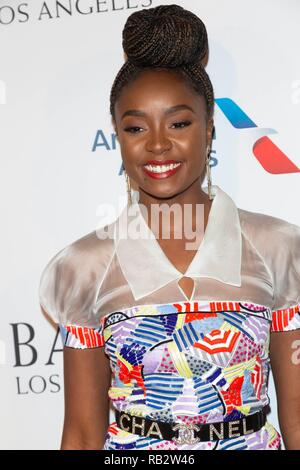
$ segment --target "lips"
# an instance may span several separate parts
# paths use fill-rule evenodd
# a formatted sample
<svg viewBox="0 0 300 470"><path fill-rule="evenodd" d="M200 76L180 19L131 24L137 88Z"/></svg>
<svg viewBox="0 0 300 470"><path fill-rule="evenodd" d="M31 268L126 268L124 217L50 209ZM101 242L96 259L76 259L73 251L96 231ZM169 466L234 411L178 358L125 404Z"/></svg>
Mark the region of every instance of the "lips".
<svg viewBox="0 0 300 470"><path fill-rule="evenodd" d="M144 165L143 166L143 170L146 174L155 179L160 179L169 177L176 173L181 167L182 166L182 162L177 162L173 160L166 160L162 162L160 161L150 160ZM171 165L175 165L177 166L164 170L166 171L156 170L160 167L165 166L169 166Z"/></svg>
<svg viewBox="0 0 300 470"><path fill-rule="evenodd" d="M150 160L148 161L143 165L168 165L174 163L172 164L180 163L182 163L174 160L168 160L160 161L154 160Z"/></svg>

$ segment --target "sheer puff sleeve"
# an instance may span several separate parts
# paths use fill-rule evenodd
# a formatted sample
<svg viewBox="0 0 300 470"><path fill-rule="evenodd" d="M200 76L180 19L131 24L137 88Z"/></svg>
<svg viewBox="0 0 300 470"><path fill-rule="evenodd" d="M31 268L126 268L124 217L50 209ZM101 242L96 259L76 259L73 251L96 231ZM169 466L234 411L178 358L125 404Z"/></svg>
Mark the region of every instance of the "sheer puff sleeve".
<svg viewBox="0 0 300 470"><path fill-rule="evenodd" d="M104 346L104 318L96 317L94 307L101 284L103 280L107 262L107 256L99 256L101 249L99 240L93 232L67 246L52 257L42 272L39 285L39 301L42 308L59 327L64 346L79 349L95 348Z"/></svg>
<svg viewBox="0 0 300 470"><path fill-rule="evenodd" d="M272 320L271 331L276 332L300 329L300 227L282 220L274 232L275 248L272 242L272 233L270 233L265 243L270 243L274 249L271 262L274 284L274 303L272 311Z"/></svg>

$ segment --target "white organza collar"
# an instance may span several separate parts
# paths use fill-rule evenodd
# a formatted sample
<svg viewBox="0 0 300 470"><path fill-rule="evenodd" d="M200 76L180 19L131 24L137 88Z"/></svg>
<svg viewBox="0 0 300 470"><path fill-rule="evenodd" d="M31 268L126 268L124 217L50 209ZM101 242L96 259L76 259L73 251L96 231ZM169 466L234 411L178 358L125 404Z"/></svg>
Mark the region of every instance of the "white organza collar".
<svg viewBox="0 0 300 470"><path fill-rule="evenodd" d="M212 185L213 199L204 236L195 256L184 274L177 270L165 254L146 222L139 208L138 201L133 201L132 211L135 215L129 215L127 205L115 221L114 236L116 253L123 273L132 291L135 301L154 292L172 281L185 277L197 278L202 277L212 278L227 284L241 287L241 254L242 248L241 229L238 210L233 200L218 185ZM127 230L132 221L143 229L139 232L145 234L135 239L127 235ZM207 194L208 190L206 186L204 190Z"/></svg>

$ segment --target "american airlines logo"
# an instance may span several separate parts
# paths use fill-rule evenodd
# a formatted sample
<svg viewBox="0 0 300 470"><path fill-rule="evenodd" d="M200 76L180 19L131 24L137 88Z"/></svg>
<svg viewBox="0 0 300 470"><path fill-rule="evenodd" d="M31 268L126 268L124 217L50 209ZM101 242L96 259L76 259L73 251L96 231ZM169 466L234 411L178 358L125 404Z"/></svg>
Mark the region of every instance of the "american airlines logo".
<svg viewBox="0 0 300 470"><path fill-rule="evenodd" d="M266 134L273 134L278 132L273 129L261 129L261 132L258 132L261 136L256 140L253 146L253 153L258 161L267 172L274 174L295 173L300 172L300 170L291 160ZM225 116L234 128L238 129L255 128L259 130L258 126L254 122L234 101L229 98L220 98L215 100L216 103Z"/></svg>

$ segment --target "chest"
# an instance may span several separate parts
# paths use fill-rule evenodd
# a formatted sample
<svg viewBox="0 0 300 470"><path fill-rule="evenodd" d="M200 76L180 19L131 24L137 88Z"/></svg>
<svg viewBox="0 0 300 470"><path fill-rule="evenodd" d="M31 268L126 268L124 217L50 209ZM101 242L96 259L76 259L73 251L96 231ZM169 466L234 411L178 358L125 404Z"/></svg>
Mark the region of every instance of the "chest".
<svg viewBox="0 0 300 470"><path fill-rule="evenodd" d="M187 248L189 241L185 240L169 240L159 239L158 242L163 252L168 259L171 264L179 271L183 274L186 272L192 261L196 255L197 251L196 249L192 250ZM185 295L189 299L191 298L194 288L194 282L192 278L184 276L178 280L178 284Z"/></svg>

